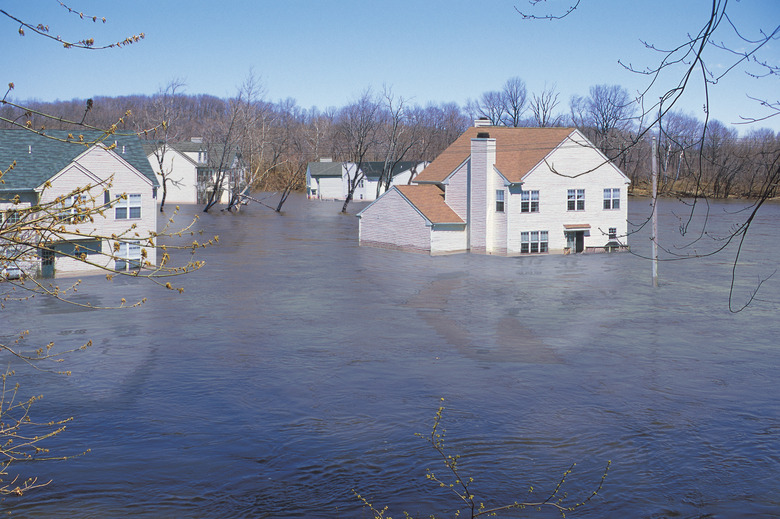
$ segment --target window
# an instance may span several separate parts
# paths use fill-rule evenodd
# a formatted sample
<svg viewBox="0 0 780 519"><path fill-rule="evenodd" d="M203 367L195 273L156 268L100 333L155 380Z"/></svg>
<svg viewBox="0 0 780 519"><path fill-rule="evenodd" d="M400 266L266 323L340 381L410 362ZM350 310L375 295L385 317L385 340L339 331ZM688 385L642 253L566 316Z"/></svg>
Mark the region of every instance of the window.
<svg viewBox="0 0 780 519"><path fill-rule="evenodd" d="M19 212L15 211L7 211L5 214L5 220L7 225L12 225L20 222L21 220L21 215Z"/></svg>
<svg viewBox="0 0 780 519"><path fill-rule="evenodd" d="M585 208L585 189L569 189L567 193L567 209L570 211L583 211Z"/></svg>
<svg viewBox="0 0 780 519"><path fill-rule="evenodd" d="M532 191L521 191L521 212L525 213L532 212L539 212L539 190L534 190Z"/></svg>
<svg viewBox="0 0 780 519"><path fill-rule="evenodd" d="M617 228L609 228L608 231L608 237L610 240L614 240L617 239Z"/></svg>
<svg viewBox="0 0 780 519"><path fill-rule="evenodd" d="M137 242L121 242L117 251L116 252L115 269L121 271L129 269L140 268L142 255L141 250L141 245Z"/></svg>
<svg viewBox="0 0 780 519"><path fill-rule="evenodd" d="M496 190L496 212L504 212L505 208L505 193L503 189L501 190Z"/></svg>
<svg viewBox="0 0 780 519"><path fill-rule="evenodd" d="M79 207L81 204L81 199L80 195L74 195L63 200L60 210L57 216L57 219L65 223L78 223L79 219L78 220Z"/></svg>
<svg viewBox="0 0 780 519"><path fill-rule="evenodd" d="M521 232L521 253L544 253L548 252L548 231L528 231L524 232Z"/></svg>
<svg viewBox="0 0 780 519"><path fill-rule="evenodd" d="M141 218L141 194L128 194L125 199L120 196L117 199L117 204L115 208L115 219L137 219Z"/></svg>
<svg viewBox="0 0 780 519"><path fill-rule="evenodd" d="M604 202L603 206L605 210L616 209L620 209L620 189L618 188L611 189L607 187L604 191Z"/></svg>

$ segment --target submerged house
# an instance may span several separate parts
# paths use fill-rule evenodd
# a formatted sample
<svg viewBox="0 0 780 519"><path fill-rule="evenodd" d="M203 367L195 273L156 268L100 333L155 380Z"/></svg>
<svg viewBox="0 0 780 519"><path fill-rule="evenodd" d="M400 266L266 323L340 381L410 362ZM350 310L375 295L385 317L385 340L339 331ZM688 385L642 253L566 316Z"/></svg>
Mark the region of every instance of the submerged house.
<svg viewBox="0 0 780 519"><path fill-rule="evenodd" d="M350 181L355 178L357 168L355 163L345 162L334 162L328 158L323 158L316 162L312 162L308 164L306 175L307 195L308 199L344 200L348 196ZM375 200L377 195L377 189L384 166L384 161L369 161L363 162L359 173L363 175L353 195L353 200ZM428 162L402 161L395 165L391 173L392 178L391 185L406 185L427 166ZM380 195L385 191L383 186L379 188Z"/></svg>
<svg viewBox="0 0 780 519"><path fill-rule="evenodd" d="M479 121L465 132L413 180L413 185L395 186L359 213L359 239L361 244L433 253L475 252L493 254L524 254L598 252L626 249L627 219L627 190L630 180L575 128L516 128L488 126Z"/></svg>
<svg viewBox="0 0 780 519"><path fill-rule="evenodd" d="M6 239L0 238L0 257L8 264L4 268L20 269L24 275L48 277L64 273L77 273L98 269L100 265L113 269L122 270L140 267L143 260L156 264L156 250L140 239L156 231L157 221L156 198L158 184L138 136L112 136L104 142L93 143L105 136L102 132L83 132L75 137L67 131L46 131L48 138L26 130L0 130L0 165L15 165L3 175L0 185L0 226ZM79 219L82 207L104 207L102 217L90 208L92 219ZM89 191L69 197L73 191L91 185ZM39 214L28 209L48 205L49 209ZM42 223L34 223L37 218L43 218ZM75 259L83 255L86 262Z"/></svg>
<svg viewBox="0 0 780 519"><path fill-rule="evenodd" d="M221 164L224 179L217 200L221 203L228 203L234 190L242 191L246 188L248 179L247 166L241 158L241 154L236 149L222 157L224 146L207 144L201 137L194 137L190 140L172 143L145 141L144 146L149 162L161 185L163 180L160 174L160 159L162 159L162 167L168 180L166 187L166 203L177 204L205 204L216 187L215 182Z"/></svg>

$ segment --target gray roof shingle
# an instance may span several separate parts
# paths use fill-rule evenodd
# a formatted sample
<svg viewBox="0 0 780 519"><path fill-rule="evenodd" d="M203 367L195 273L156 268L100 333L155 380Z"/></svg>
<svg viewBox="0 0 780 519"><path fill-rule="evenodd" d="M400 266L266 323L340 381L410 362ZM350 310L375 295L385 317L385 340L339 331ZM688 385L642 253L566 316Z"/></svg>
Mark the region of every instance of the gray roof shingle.
<svg viewBox="0 0 780 519"><path fill-rule="evenodd" d="M93 142L106 136L103 132L95 131L70 132L63 130L49 130L44 133L49 137L42 136L35 132L18 129L1 129L0 134L0 169L5 170L16 160L15 168L5 173L0 184L0 191L29 191L39 186L61 170L87 149L87 146L79 141L79 135L84 135L84 142ZM108 145L117 144L115 151L125 160L145 176L151 180L155 187L159 184L144 151L141 139L135 135L120 135L116 134L104 139L104 144ZM69 134L73 135L73 139L69 139Z"/></svg>

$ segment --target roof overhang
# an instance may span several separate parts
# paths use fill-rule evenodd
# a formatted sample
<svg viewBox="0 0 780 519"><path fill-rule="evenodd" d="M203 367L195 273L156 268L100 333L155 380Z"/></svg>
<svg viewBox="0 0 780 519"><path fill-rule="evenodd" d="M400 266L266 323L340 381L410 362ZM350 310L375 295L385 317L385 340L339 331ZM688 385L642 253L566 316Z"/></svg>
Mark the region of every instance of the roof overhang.
<svg viewBox="0 0 780 519"><path fill-rule="evenodd" d="M590 224L564 224L564 230L567 231L584 231L592 229Z"/></svg>

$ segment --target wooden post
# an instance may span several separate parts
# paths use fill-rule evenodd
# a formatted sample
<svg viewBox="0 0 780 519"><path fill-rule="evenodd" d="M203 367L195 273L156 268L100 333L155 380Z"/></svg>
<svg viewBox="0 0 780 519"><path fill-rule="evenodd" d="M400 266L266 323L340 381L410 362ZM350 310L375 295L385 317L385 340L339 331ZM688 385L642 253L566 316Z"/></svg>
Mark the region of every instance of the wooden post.
<svg viewBox="0 0 780 519"><path fill-rule="evenodd" d="M657 150L657 141L655 135L652 139L652 156L651 160L652 178L652 233L651 237L652 243L652 272L653 286L658 287L658 265L657 228L657 181L658 177Z"/></svg>

